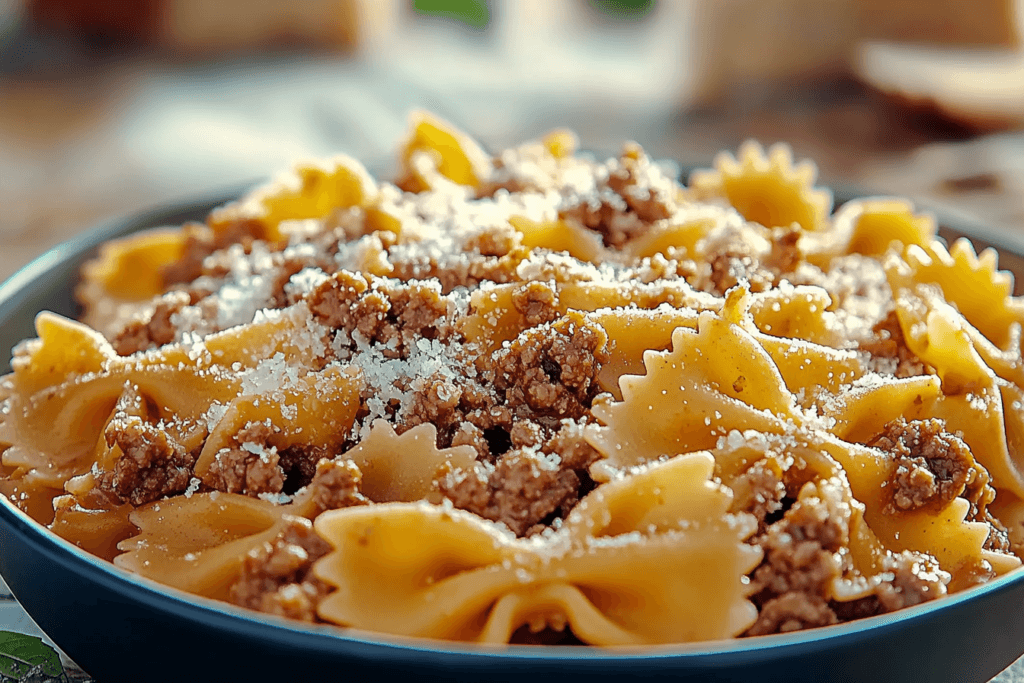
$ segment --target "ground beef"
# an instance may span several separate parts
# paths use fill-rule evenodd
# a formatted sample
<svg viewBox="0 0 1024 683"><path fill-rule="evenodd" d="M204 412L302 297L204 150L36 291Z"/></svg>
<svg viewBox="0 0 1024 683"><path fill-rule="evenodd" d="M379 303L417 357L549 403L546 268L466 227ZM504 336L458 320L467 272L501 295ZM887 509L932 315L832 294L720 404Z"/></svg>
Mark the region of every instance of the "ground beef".
<svg viewBox="0 0 1024 683"><path fill-rule="evenodd" d="M734 492L734 499L730 510L736 512L743 511L751 514L759 521L759 533L764 533L769 516L783 510L783 501L787 492L787 488L783 480L781 468L774 459L763 459L756 462L732 482L731 487Z"/></svg>
<svg viewBox="0 0 1024 683"><path fill-rule="evenodd" d="M548 431L544 426L536 422L528 420L516 421L509 434L511 446L515 448L535 448L539 447L544 443L546 435Z"/></svg>
<svg viewBox="0 0 1024 683"><path fill-rule="evenodd" d="M465 377L454 379L434 375L424 383L429 389L414 394L402 407L402 419L395 429L401 432L420 424L428 423L437 427L437 448L466 445L476 448L479 457L485 459L502 454L512 446L510 432L516 423L510 409L502 403L503 399L486 383L478 383L477 378Z"/></svg>
<svg viewBox="0 0 1024 683"><path fill-rule="evenodd" d="M659 188L652 176L661 174L652 174L651 162L640 146L635 143L628 143L620 156L618 166L608 173L607 186L623 198L629 209L644 223L651 223L671 217L676 209L676 201L663 185Z"/></svg>
<svg viewBox="0 0 1024 683"><path fill-rule="evenodd" d="M646 284L658 281L673 280L684 280L691 283L695 282L699 271L697 263L693 260L685 257L674 247L670 247L666 250L671 256L659 253L642 259L637 270L638 280Z"/></svg>
<svg viewBox="0 0 1024 683"><path fill-rule="evenodd" d="M860 349L875 358L886 359L892 362L892 374L900 378L919 376L927 374L934 374L934 370L922 362L908 347L895 309L889 311L885 317L873 326L871 335L864 341L860 342Z"/></svg>
<svg viewBox="0 0 1024 683"><path fill-rule="evenodd" d="M996 496L988 472L975 461L966 443L958 437L946 431L944 423L936 419L907 422L901 418L886 425L881 433L869 444L891 454L897 464L886 485L892 497L885 511L891 514L932 505L941 509L956 497L963 497L971 506L966 520L987 524L990 530L984 548L998 552L1011 552L1007 529L986 509Z"/></svg>
<svg viewBox="0 0 1024 683"><path fill-rule="evenodd" d="M989 512L985 510L982 518L971 521L980 521L988 524L990 528L989 534L983 547L987 550L1009 554L1012 554L1011 545L1008 529L997 519Z"/></svg>
<svg viewBox="0 0 1024 683"><path fill-rule="evenodd" d="M759 610L758 618L745 635L760 635L790 631L836 623L838 618L828 605L831 582L842 574L843 567L837 553L848 540L848 528L824 500L810 497L798 501L756 541L764 549L765 555L761 564L752 574L752 600Z"/></svg>
<svg viewBox="0 0 1024 683"><path fill-rule="evenodd" d="M466 420L482 430L500 428L507 431L511 430L513 423L513 416L511 410L503 404L503 395L500 395L486 378L493 374L493 368L485 362L484 367L485 373L482 382L470 382L462 387L462 394L460 398L460 410L464 411Z"/></svg>
<svg viewBox="0 0 1024 683"><path fill-rule="evenodd" d="M464 413L459 409L463 388L467 381L460 378L452 378L438 371L425 379L425 389L417 394L412 400L405 403L402 413L406 427L410 428L423 423L433 424L441 432L446 433L455 429L457 423L461 422Z"/></svg>
<svg viewBox="0 0 1024 683"><path fill-rule="evenodd" d="M325 446L294 446L283 449L278 455L278 463L285 477L282 492L289 494L293 493L297 490L310 484L318 472L318 464L325 459L330 459L334 455Z"/></svg>
<svg viewBox="0 0 1024 683"><path fill-rule="evenodd" d="M889 454L895 462L895 467L885 486L891 498L885 510L891 514L918 509L930 505L941 508L965 491L966 485L978 478L977 467L968 447L961 439L946 431L944 422L937 419L908 421L900 418L885 425L881 434L872 439L868 444Z"/></svg>
<svg viewBox="0 0 1024 683"><path fill-rule="evenodd" d="M473 288L484 282L509 283L521 280L517 273L517 267L530 255L530 249L518 245L507 253L498 257L480 254L464 253L450 260L439 260L435 258L421 259L404 259L391 257L393 271L390 276L402 281L436 279L440 285L442 293L448 293L459 287Z"/></svg>
<svg viewBox="0 0 1024 683"><path fill-rule="evenodd" d="M826 600L817 595L800 592L790 592L770 599L761 605L757 621L745 634L749 636L763 635L788 632L838 623L839 619Z"/></svg>
<svg viewBox="0 0 1024 683"><path fill-rule="evenodd" d="M450 446L462 446L467 445L476 449L480 458L486 458L490 456L489 445L483 429L468 421L462 421L454 431L450 440Z"/></svg>
<svg viewBox="0 0 1024 683"><path fill-rule="evenodd" d="M203 274L203 261L218 248L213 233L205 226L198 224L186 224L183 228L185 238L181 258L165 266L160 270L166 287L174 284L191 282Z"/></svg>
<svg viewBox="0 0 1024 683"><path fill-rule="evenodd" d="M552 321L558 318L561 314L558 308L558 302L557 293L552 284L544 282L529 282L516 287L512 294L512 303L516 310L522 314L524 323L529 326L534 326Z"/></svg>
<svg viewBox="0 0 1024 683"><path fill-rule="evenodd" d="M362 474L357 465L352 460L322 459L316 465L315 475L305 490L313 502L318 514L323 511L368 504L369 500L360 493Z"/></svg>
<svg viewBox="0 0 1024 683"><path fill-rule="evenodd" d="M926 602L946 594L945 583L949 580L948 576L943 576L936 562L932 558L908 551L897 555L886 557L885 571L893 574L893 579L879 584L875 590L875 596L883 612L890 612Z"/></svg>
<svg viewBox="0 0 1024 683"><path fill-rule="evenodd" d="M933 557L909 551L898 554L887 555L883 560L883 571L893 578L875 585L870 595L847 602L832 601L831 607L842 622L891 612L938 598L947 594L948 575L940 570Z"/></svg>
<svg viewBox="0 0 1024 683"><path fill-rule="evenodd" d="M196 455L187 451L164 430L150 424L137 416L116 413L104 432L107 447L117 446L122 452L111 470L100 472L96 477L96 484L101 491L115 497L118 501L138 506L169 495L183 492L189 486Z"/></svg>
<svg viewBox="0 0 1024 683"><path fill-rule="evenodd" d="M677 210L676 198L664 175L649 159L637 144L628 144L618 159L605 164L606 176L598 178L596 191L593 195L568 196L560 212L560 218L576 222L591 230L600 233L606 246L621 247L631 240L648 231L655 222L671 217Z"/></svg>
<svg viewBox="0 0 1024 683"><path fill-rule="evenodd" d="M722 295L737 284L745 283L752 292L766 291L778 285L785 279L789 279L804 261L804 255L798 244L803 233L799 226L779 227L770 230L756 226L749 225L739 230L727 231L716 235L707 242L705 257L710 270L702 276L707 279L701 283L703 290Z"/></svg>
<svg viewBox="0 0 1024 683"><path fill-rule="evenodd" d="M554 467L533 452L518 450L506 454L482 477L476 472L463 472L456 476L447 477L441 481L441 493L451 501L455 507L469 511L487 519L504 524L518 536L526 535L553 513L563 517L578 500L580 478L571 470L565 470Z"/></svg>
<svg viewBox="0 0 1024 683"><path fill-rule="evenodd" d="M586 441L585 436L586 425L582 422L569 420L563 420L558 429L542 446L542 452L558 456L563 469L570 469L581 473L589 469L590 465L602 457L598 451Z"/></svg>
<svg viewBox="0 0 1024 683"><path fill-rule="evenodd" d="M461 343L462 338L451 322L447 299L441 297L438 287L418 282L401 283L354 274L339 273L318 286L308 298L311 311L320 322L337 331L331 347L339 361L344 363L370 345L387 360L406 361L414 354L422 354L424 339L447 346ZM364 386L363 399L370 400L381 390L407 392L400 405L390 401L384 408L388 417L395 416L395 428L400 433L419 424L428 423L436 427L438 448L470 443L485 455L486 447L480 433L497 425L511 428L511 419L489 382L481 383L475 373L453 373L444 368L424 377L412 372L397 375L386 387ZM364 411L357 419L357 432L366 427L365 421L381 416Z"/></svg>
<svg viewBox="0 0 1024 683"><path fill-rule="evenodd" d="M709 283L712 292L721 295L738 284L745 283L751 292L761 292L770 289L775 281L775 276L770 270L763 266L756 256L752 254L740 243L732 243L722 249L708 254L707 258L710 265Z"/></svg>
<svg viewBox="0 0 1024 683"><path fill-rule="evenodd" d="M401 338L406 347L415 344L418 339L432 339L449 337L451 333L444 324L447 314L447 302L441 298L439 290L425 284L417 283L410 283L381 289L391 302L391 314L378 334L378 342L385 344L392 338Z"/></svg>
<svg viewBox="0 0 1024 683"><path fill-rule="evenodd" d="M576 204L567 206L559 211L559 218L564 221L571 221L579 224L602 235L605 245L615 247L621 247L633 236L641 234L645 226L636 215L629 212L628 206L621 196L608 189L604 189L595 197L583 198Z"/></svg>
<svg viewBox="0 0 1024 683"><path fill-rule="evenodd" d="M421 384L425 389L414 392L402 407L399 432L425 422L437 427L438 448L463 445L473 445L481 459L493 459L512 448L539 447L545 452L571 456L582 463L572 469L584 469L598 456L579 434L564 433L548 446L544 445L559 431L562 418L581 418L589 413L589 406L598 390L596 376L605 357L606 336L603 330L577 313L561 316L554 324L538 326L489 357L478 359L475 372L455 377L436 375L425 378ZM523 302L535 302L544 297L524 292ZM542 303L532 310L536 316L545 308ZM524 310L533 304L524 303Z"/></svg>
<svg viewBox="0 0 1024 683"><path fill-rule="evenodd" d="M803 253L799 246L799 242L803 232L799 225L794 224L790 226L773 228L771 232L772 250L766 261L766 265L776 274L776 281L779 275L786 273L792 273L804 259Z"/></svg>
<svg viewBox="0 0 1024 683"><path fill-rule="evenodd" d="M599 390L596 379L602 363L608 359L607 336L603 329L577 312L572 311L553 323L530 328L522 333L510 344L494 353L494 387L504 394L506 402L521 416L542 415L560 418L579 418L586 413L593 398Z"/></svg>
<svg viewBox="0 0 1024 683"><path fill-rule="evenodd" d="M388 280L369 278L342 271L323 282L307 297L313 314L322 324L333 329L342 330L351 338L358 332L363 342L380 345L387 358L404 358L408 356L408 348L420 339L448 338L455 332L446 324L447 304L436 287L417 282L395 284ZM349 346L350 351L356 347L354 340Z"/></svg>
<svg viewBox="0 0 1024 683"><path fill-rule="evenodd" d="M882 557L883 566L872 584L871 594L843 603L832 599L832 582L851 571L850 559L841 550L849 545L849 517L827 496L805 496L795 502L783 515L750 541L761 546L766 551L762 563L752 574L752 600L759 610L758 619L745 634L750 636L784 632L838 623L893 611L934 599L946 594L950 576L939 569L937 562L930 556L909 551ZM775 477L764 475L764 480L769 482Z"/></svg>
<svg viewBox="0 0 1024 683"><path fill-rule="evenodd" d="M310 520L286 515L283 519L285 526L273 540L265 542L247 553L239 577L230 589L231 600L238 605L263 612L310 622L316 621L316 608L329 591L329 587L311 574L314 562L327 554L331 547L315 533Z"/></svg>
<svg viewBox="0 0 1024 683"><path fill-rule="evenodd" d="M550 436L551 426L564 416L577 417L585 413L597 387L595 380L606 342L604 330L575 314L516 342L492 357L477 358L475 373L436 372L426 377L400 377L387 389L408 392L401 406L386 406L388 413L395 411L395 428L399 433L425 422L437 428L437 446L472 445L483 459L499 455L513 446L510 433L515 425L541 415L554 421L544 427L543 439ZM436 340L444 344L461 343L461 336L450 321L448 306L438 289L418 282L403 283L341 272L320 284L307 299L316 319L340 333L332 347L342 363L369 343L387 360L406 360L423 340ZM512 298L525 317L534 323L560 316L554 305L554 290L548 285L537 284L519 289ZM526 438L523 425L516 431L516 438ZM369 399L374 391L368 387L364 398Z"/></svg>
<svg viewBox="0 0 1024 683"><path fill-rule="evenodd" d="M269 296L263 308L280 309L295 303L302 297L288 291L287 285L293 276L311 265L306 259L284 257L276 266L270 278L272 283L269 289Z"/></svg>
<svg viewBox="0 0 1024 683"><path fill-rule="evenodd" d="M112 339L112 344L119 355L126 356L140 351L165 345L174 341L177 334L177 327L172 321L172 316L184 307L192 303L191 298L187 292L175 291L164 295L158 299L151 314L145 319L132 320Z"/></svg>
<svg viewBox="0 0 1024 683"><path fill-rule="evenodd" d="M269 445L270 439L277 429L263 422L248 423L235 437L233 445L220 451L216 456L205 478L206 483L214 489L231 493L240 493L255 496L261 493L280 493L284 490L285 474L277 449Z"/></svg>
<svg viewBox="0 0 1024 683"><path fill-rule="evenodd" d="M359 321L361 311L355 310L355 304L368 288L367 279L360 274L346 271L339 271L319 285L308 295L307 299L310 310L320 323L330 328L337 329L354 330Z"/></svg>

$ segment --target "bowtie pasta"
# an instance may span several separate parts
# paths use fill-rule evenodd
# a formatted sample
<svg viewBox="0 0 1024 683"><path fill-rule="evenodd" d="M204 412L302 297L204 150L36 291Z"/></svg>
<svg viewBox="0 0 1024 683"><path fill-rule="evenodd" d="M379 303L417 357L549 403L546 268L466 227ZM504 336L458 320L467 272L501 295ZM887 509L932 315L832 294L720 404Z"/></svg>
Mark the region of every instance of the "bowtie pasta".
<svg viewBox="0 0 1024 683"><path fill-rule="evenodd" d="M0 492L54 533L128 570L186 591L286 617L396 635L496 643L642 645L773 634L888 613L979 584L1019 567L1024 543L1024 306L992 253L937 240L935 222L904 200L877 196L835 207L809 161L795 162L788 147L747 144L682 183L634 143L606 162L577 153L575 136L565 130L493 155L442 120L414 114L395 183L378 181L348 156L303 164L194 224L152 230L108 243L85 267L76 293L85 310L80 322L40 312L36 338L19 345L2 385Z"/></svg>

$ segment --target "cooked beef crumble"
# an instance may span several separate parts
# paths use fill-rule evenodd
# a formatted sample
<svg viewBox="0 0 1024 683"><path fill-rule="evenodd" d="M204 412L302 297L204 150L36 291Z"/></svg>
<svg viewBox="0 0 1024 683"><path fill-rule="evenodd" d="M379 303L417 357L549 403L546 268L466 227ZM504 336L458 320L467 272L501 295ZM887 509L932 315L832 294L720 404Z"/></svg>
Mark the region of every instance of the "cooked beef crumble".
<svg viewBox="0 0 1024 683"><path fill-rule="evenodd" d="M472 472L456 472L440 481L440 491L457 507L504 524L519 536L542 531L546 522L565 517L574 504L594 486L586 469L601 456L585 439L583 424L567 419L552 431L535 422L519 421L510 436L515 448L496 460L494 465L486 464Z"/></svg>
<svg viewBox="0 0 1024 683"><path fill-rule="evenodd" d="M780 467L774 459L764 459L756 462L732 483L735 496L732 509L752 513L759 523L759 533L764 533L769 516L782 511L787 490Z"/></svg>
<svg viewBox="0 0 1024 683"><path fill-rule="evenodd" d="M494 384L509 405L517 407L517 416L543 415L558 418L579 418L585 414L598 390L596 380L602 362L607 359L607 335L601 327L587 320L582 314L571 312L552 323L540 324L522 333L508 347L495 352Z"/></svg>
<svg viewBox="0 0 1024 683"><path fill-rule="evenodd" d="M758 619L747 631L748 636L797 630L836 623L838 619L828 605L831 582L842 574L843 562L839 553L848 540L848 522L824 501L816 497L795 502L779 521L771 525L758 542L765 550L765 558L752 575L753 601L759 609Z"/></svg>
<svg viewBox="0 0 1024 683"><path fill-rule="evenodd" d="M496 522L502 523L519 536L525 535L543 520L555 512L562 518L577 501L581 479L572 471L554 467L543 457L529 451L519 450L504 454L493 467L481 472L465 472L441 481L441 491L455 506Z"/></svg>
<svg viewBox="0 0 1024 683"><path fill-rule="evenodd" d="M892 360L895 364L894 375L901 378L935 373L932 369L924 363L907 347L902 328L895 310L890 310L872 329L872 335L860 343L860 348L875 358Z"/></svg>
<svg viewBox="0 0 1024 683"><path fill-rule="evenodd" d="M265 542L252 550L246 555L239 577L230 589L231 599L238 605L263 612L309 622L315 621L317 604L330 592L328 586L311 574L313 563L329 552L330 546L315 533L310 520L292 516L284 516L284 529L272 540Z"/></svg>
<svg viewBox="0 0 1024 683"><path fill-rule="evenodd" d="M833 601L830 606L841 621L845 621L888 613L936 599L947 593L948 574L945 577L932 558L908 551L902 553L889 555L884 558L885 573L892 576L890 580L881 582L874 586L870 595L847 602Z"/></svg>
<svg viewBox="0 0 1024 683"><path fill-rule="evenodd" d="M806 629L893 611L941 597L947 593L950 576L941 570L931 556L908 551L883 557L884 570L875 576L867 595L843 602L834 599L834 583L850 575L851 562L846 549L849 544L849 514L828 497L827 489L822 496L803 497L792 504L779 520L762 526L764 530L750 540L764 548L765 555L761 564L751 575L754 604L758 607L758 618L745 635L752 636ZM754 509L763 509L761 499L771 500L777 493L776 478L769 469L753 472L753 481L766 483L759 491L772 493L750 499ZM777 503L768 507L777 510ZM828 487L829 482L818 485Z"/></svg>
<svg viewBox="0 0 1024 683"><path fill-rule="evenodd" d="M945 423L936 419L907 421L900 418L884 426L882 433L869 444L890 454L896 464L886 488L892 497L887 512L914 510L929 505L944 506L963 493L969 483L974 484L982 475L987 484L987 473L981 474L967 445L959 438L945 430Z"/></svg>
<svg viewBox="0 0 1024 683"><path fill-rule="evenodd" d="M104 433L107 446L119 448L121 452L112 469L98 472L96 476L96 484L100 490L113 495L120 502L138 506L165 496L183 492L188 487L196 457L196 453L190 453L165 430L153 425L134 415L118 414L109 423Z"/></svg>
<svg viewBox="0 0 1024 683"><path fill-rule="evenodd" d="M636 144L626 146L621 156L608 164L607 175L599 180L595 196L568 203L560 212L560 218L574 221L600 234L607 245L619 247L647 231L653 223L670 217L677 209L677 198L673 195L672 186L663 170L654 165Z"/></svg>
<svg viewBox="0 0 1024 683"><path fill-rule="evenodd" d="M277 431L276 427L263 422L254 422L245 426L234 438L235 444L218 452L209 471L208 479L214 489L234 493L244 493L255 496L261 493L279 493L284 489L285 476L277 449L269 444L270 437Z"/></svg>
<svg viewBox="0 0 1024 683"><path fill-rule="evenodd" d="M317 463L314 475L305 490L318 514L323 511L368 504L370 502L360 492L362 474L357 466L350 460L328 459L324 458Z"/></svg>

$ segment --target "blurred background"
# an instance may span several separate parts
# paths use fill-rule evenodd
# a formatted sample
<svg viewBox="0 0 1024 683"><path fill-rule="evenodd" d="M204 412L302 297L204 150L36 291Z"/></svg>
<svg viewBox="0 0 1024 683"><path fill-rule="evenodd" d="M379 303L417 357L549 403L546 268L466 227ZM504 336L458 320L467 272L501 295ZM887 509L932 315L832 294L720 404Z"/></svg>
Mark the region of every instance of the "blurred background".
<svg viewBox="0 0 1024 683"><path fill-rule="evenodd" d="M0 281L46 248L104 218L258 179L300 157L345 151L386 174L410 109L424 106L458 124L493 150L563 125L577 130L586 148L614 154L626 138L637 140L656 156L705 165L719 149L733 149L748 136L769 143L782 140L818 162L823 182L927 199L1011 230L1024 230L1024 0L160 0L0 0Z"/></svg>

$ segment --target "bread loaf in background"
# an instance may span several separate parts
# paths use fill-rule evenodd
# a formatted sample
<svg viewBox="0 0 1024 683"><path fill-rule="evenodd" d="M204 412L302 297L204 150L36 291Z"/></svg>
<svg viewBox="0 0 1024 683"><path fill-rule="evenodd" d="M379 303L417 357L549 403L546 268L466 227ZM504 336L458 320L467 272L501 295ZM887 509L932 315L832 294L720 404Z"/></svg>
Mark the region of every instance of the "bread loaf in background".
<svg viewBox="0 0 1024 683"><path fill-rule="evenodd" d="M860 45L872 40L926 45L943 50L985 47L992 50L1015 51L1021 47L1020 0L767 0L696 0L694 19L697 26L693 48L696 62L695 93L698 100L713 100L734 89L848 74L857 68Z"/></svg>

